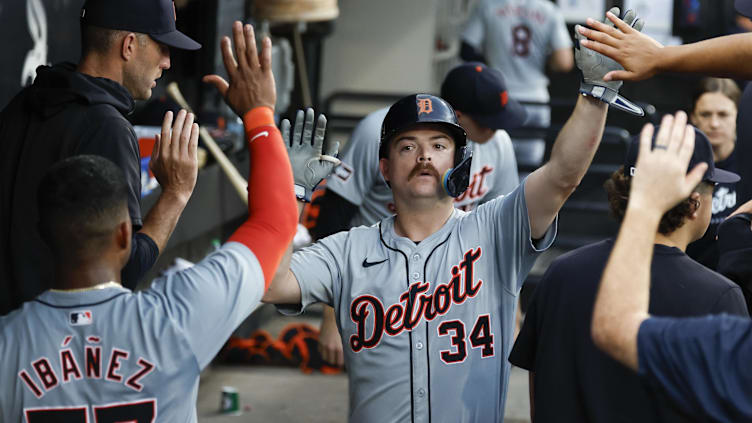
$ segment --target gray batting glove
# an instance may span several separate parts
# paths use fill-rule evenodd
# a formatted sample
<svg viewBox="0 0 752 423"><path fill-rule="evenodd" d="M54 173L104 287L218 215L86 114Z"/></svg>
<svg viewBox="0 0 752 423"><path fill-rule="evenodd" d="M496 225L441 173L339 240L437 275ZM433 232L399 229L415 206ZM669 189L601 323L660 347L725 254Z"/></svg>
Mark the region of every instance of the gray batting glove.
<svg viewBox="0 0 752 423"><path fill-rule="evenodd" d="M290 130L291 125L289 120L284 119L280 126L282 138L287 148L294 176L295 192L297 198L306 202L310 202L312 193L318 184L331 173L340 162L336 157L339 147L339 143L330 140L324 150L324 142L327 118L322 114L319 115L314 132L314 112L312 108L308 108L305 112L298 110L291 138Z"/></svg>
<svg viewBox="0 0 752 423"><path fill-rule="evenodd" d="M580 92L598 99L616 108L638 116L644 116L643 109L617 93L624 81L616 81L604 82L603 77L609 72L615 70L623 70L622 66L615 61L601 54L580 45L580 41L586 39L575 27L575 61L582 74L583 79L580 86ZM628 10L622 19L626 23L641 32L645 21L637 18L634 11ZM609 10L618 17L620 13L618 6ZM610 26L615 26L608 18L604 18L604 23Z"/></svg>

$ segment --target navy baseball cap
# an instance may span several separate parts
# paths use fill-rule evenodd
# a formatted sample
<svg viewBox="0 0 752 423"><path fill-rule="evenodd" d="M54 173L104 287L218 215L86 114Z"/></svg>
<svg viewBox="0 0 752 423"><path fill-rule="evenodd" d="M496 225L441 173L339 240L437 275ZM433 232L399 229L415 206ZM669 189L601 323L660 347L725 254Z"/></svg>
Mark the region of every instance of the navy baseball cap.
<svg viewBox="0 0 752 423"><path fill-rule="evenodd" d="M527 116L525 109L516 101L509 96L502 73L496 69L490 68L480 62L467 62L454 68L447 74L441 87L441 97L448 101L456 110L469 115L479 124L492 129L510 129L519 127L523 125Z"/></svg>
<svg viewBox="0 0 752 423"><path fill-rule="evenodd" d="M146 34L156 41L171 47L187 50L198 50L201 45L176 29L176 12L173 0L87 0L81 10L81 20L82 24L117 30L129 31Z"/></svg>
<svg viewBox="0 0 752 423"><path fill-rule="evenodd" d="M735 0L735 8L738 13L752 19L752 0Z"/></svg>
<svg viewBox="0 0 752 423"><path fill-rule="evenodd" d="M703 177L703 181L715 183L732 183L740 181L740 176L735 173L721 169L715 167L713 154L710 142L704 133L695 127L693 127L695 131L695 144L694 151L689 163L688 172L698 164L704 162L709 165ZM627 153L624 168L628 176L633 176L635 171L635 165L639 150L639 135L632 137ZM651 144L654 148L655 142L655 138L660 126L656 126Z"/></svg>

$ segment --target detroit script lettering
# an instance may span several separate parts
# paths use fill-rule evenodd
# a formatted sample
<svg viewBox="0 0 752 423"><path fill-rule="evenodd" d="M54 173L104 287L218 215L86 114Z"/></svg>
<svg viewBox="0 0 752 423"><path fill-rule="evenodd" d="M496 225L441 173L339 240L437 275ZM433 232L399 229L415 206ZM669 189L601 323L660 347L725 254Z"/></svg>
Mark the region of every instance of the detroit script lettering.
<svg viewBox="0 0 752 423"><path fill-rule="evenodd" d="M385 333L390 336L395 336L406 330L410 331L418 325L422 319L429 321L448 312L453 304L460 304L469 298L476 296L483 284L482 280L474 281L473 274L474 264L482 255L481 247L467 251L458 265L452 266L451 271L452 279L447 283L438 285L433 293L427 294L431 282L414 282L400 297L400 301L386 308L377 297L370 295L361 295L352 301L350 309L350 317L357 327L356 333L351 336L349 342L350 346L354 352L359 352L364 348L368 349L377 346ZM370 319L373 323L373 333L366 333L366 325Z"/></svg>

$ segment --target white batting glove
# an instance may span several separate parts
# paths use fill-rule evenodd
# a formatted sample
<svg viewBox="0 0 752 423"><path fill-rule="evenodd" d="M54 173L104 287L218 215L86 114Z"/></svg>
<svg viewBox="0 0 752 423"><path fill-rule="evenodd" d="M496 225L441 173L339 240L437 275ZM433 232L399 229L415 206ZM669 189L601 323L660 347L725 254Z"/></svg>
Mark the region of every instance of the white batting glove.
<svg viewBox="0 0 752 423"><path fill-rule="evenodd" d="M608 72L616 70L623 70L622 66L615 61L599 53L580 45L580 41L587 39L575 27L575 61L582 74L582 79L579 92L594 97L619 109L638 116L644 116L643 109L625 98L617 94L624 81L604 81L603 78ZM624 22L636 29L641 32L644 23L643 19L638 19L634 11L628 10L623 18ZM620 13L619 7L614 7L609 11L618 17ZM606 17L603 22L613 28L614 24Z"/></svg>
<svg viewBox="0 0 752 423"><path fill-rule="evenodd" d="M294 177L296 198L306 202L310 202L312 193L318 184L331 173L341 162L336 157L339 147L339 142L328 141L325 151L323 147L326 129L326 117L321 113L316 123L315 133L313 128L314 116L313 108L308 108L304 113L302 109L297 111L292 137L290 133L291 122L286 119L282 120L280 127L282 138L287 148Z"/></svg>

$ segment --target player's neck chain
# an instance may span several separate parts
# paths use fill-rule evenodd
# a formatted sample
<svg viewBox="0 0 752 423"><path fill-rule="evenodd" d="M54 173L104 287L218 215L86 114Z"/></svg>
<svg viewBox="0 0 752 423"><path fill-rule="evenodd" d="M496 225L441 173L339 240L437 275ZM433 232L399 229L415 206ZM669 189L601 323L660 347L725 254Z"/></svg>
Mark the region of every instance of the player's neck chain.
<svg viewBox="0 0 752 423"><path fill-rule="evenodd" d="M113 281L102 283L92 286L83 288L71 289L51 289L52 292L56 292L73 293L82 292L112 288L117 287L121 287L121 284Z"/></svg>

